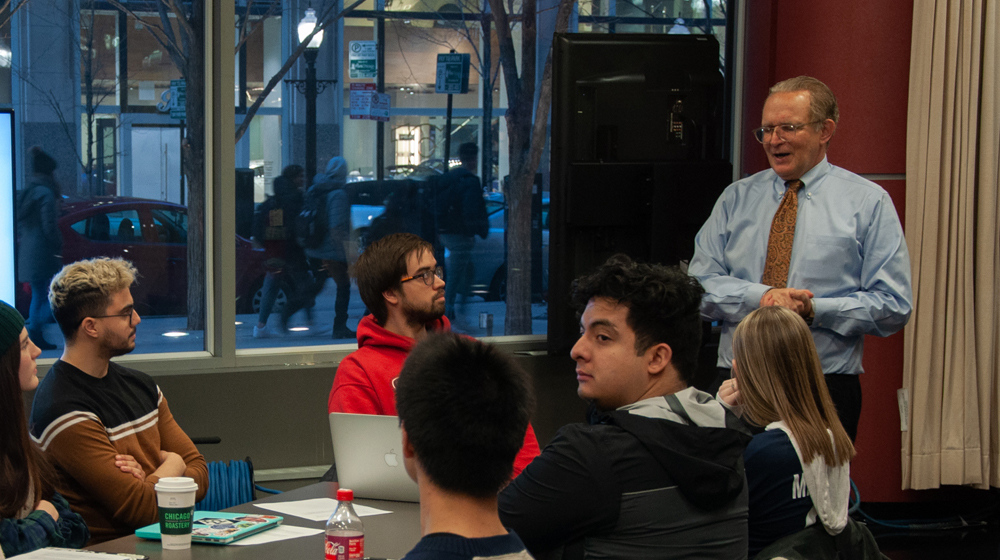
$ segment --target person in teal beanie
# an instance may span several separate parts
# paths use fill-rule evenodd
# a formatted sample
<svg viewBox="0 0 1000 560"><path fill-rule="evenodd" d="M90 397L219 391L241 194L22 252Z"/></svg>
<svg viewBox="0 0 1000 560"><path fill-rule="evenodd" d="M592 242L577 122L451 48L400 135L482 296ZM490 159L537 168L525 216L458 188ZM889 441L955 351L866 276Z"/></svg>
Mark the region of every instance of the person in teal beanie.
<svg viewBox="0 0 1000 560"><path fill-rule="evenodd" d="M0 558L13 556L48 546L79 548L85 545L91 535L82 517L71 511L68 502L54 490L55 474L29 437L22 396L22 392L33 390L38 384L36 360L42 351L29 339L24 320L19 312L6 303L0 302L0 389L0 455L5 459L0 462Z"/></svg>

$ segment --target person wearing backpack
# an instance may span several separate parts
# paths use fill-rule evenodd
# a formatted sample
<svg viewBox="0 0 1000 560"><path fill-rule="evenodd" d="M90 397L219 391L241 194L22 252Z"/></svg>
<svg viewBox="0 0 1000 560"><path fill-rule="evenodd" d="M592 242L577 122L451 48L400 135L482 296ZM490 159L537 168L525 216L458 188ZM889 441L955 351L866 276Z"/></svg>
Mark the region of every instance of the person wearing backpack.
<svg viewBox="0 0 1000 560"><path fill-rule="evenodd" d="M442 186L438 194L437 219L440 240L449 253L446 264L447 283L454 287L446 292L446 314L454 323L456 319L455 309L457 297L461 294L462 300L460 311L464 312L464 308L470 295L470 289L474 273L474 264L471 257L476 235L484 239L488 236L489 225L481 183L476 173L478 165L478 146L473 143L463 143L459 148L460 166L449 171L442 179Z"/></svg>
<svg viewBox="0 0 1000 560"><path fill-rule="evenodd" d="M274 194L266 199L258 208L253 225L253 239L256 245L264 247L266 259L264 264L266 271L262 292L258 321L253 330L253 338L269 338L273 333L267 329L267 322L276 299L280 284L284 283L287 298L291 296L293 286L300 289L305 285L314 283L309 276L304 252L295 239L295 221L303 205L304 169L297 165L289 165L273 182Z"/></svg>
<svg viewBox="0 0 1000 560"><path fill-rule="evenodd" d="M290 299L282 314L282 323L285 327L289 318L306 304L314 300L324 286L326 278L332 278L337 286L332 338L337 339L356 339L356 333L347 327L350 287L346 251L346 246L350 237L350 204L346 190L347 164L343 157L335 156L329 160L324 173L317 174L312 185L306 192L304 203L296 224L298 242L303 247L315 280L312 290L300 290L297 296Z"/></svg>

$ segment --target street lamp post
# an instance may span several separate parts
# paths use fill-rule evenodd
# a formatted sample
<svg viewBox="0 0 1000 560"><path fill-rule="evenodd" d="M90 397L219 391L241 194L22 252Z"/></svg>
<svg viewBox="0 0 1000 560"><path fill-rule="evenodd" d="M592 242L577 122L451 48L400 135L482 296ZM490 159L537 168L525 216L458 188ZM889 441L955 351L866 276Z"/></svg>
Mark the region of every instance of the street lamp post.
<svg viewBox="0 0 1000 560"><path fill-rule="evenodd" d="M307 181L311 181L316 173L316 127L317 123L316 108L316 97L328 86L336 83L336 80L317 80L316 75L315 63L318 55L318 51L323 39L324 32L320 30L313 37L304 51L304 55L307 65L305 80L284 80L288 83L294 85L299 92L304 94L306 98L306 149L305 166ZM308 8L297 29L300 44L313 32L317 24L316 13L312 8Z"/></svg>

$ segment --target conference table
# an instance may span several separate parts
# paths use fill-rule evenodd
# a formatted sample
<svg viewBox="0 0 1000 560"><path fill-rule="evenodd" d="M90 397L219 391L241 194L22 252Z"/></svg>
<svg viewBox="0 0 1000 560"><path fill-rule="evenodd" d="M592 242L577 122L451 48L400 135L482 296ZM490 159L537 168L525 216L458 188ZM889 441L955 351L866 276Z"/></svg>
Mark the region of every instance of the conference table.
<svg viewBox="0 0 1000 560"><path fill-rule="evenodd" d="M248 560L319 559L324 557L325 533L276 542L250 546L193 544L190 550L163 550L159 541L151 541L131 535L92 546L88 550L146 555L152 560ZM388 514L361 517L365 531L365 557L400 559L420 540L420 525L419 504L356 498L355 503L393 512ZM283 514L257 507L260 503L292 501L328 497L336 500L337 482L321 482L312 485L264 498L231 508L226 511L284 516L283 525L324 529L326 523Z"/></svg>

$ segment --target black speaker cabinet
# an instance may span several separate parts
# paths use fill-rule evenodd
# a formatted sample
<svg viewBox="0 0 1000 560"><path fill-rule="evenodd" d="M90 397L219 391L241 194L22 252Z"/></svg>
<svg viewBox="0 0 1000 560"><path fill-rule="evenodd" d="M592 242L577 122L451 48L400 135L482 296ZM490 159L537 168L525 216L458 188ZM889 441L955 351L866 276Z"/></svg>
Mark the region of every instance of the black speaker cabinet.
<svg viewBox="0 0 1000 560"><path fill-rule="evenodd" d="M710 214L717 198L733 178L723 139L723 81L719 68L719 45L712 36L557 34L554 45L553 114L551 155L548 352L566 353L579 336L579 322L570 298L571 281L597 267L613 254L624 253L639 261L675 264L692 258L696 233Z"/></svg>

